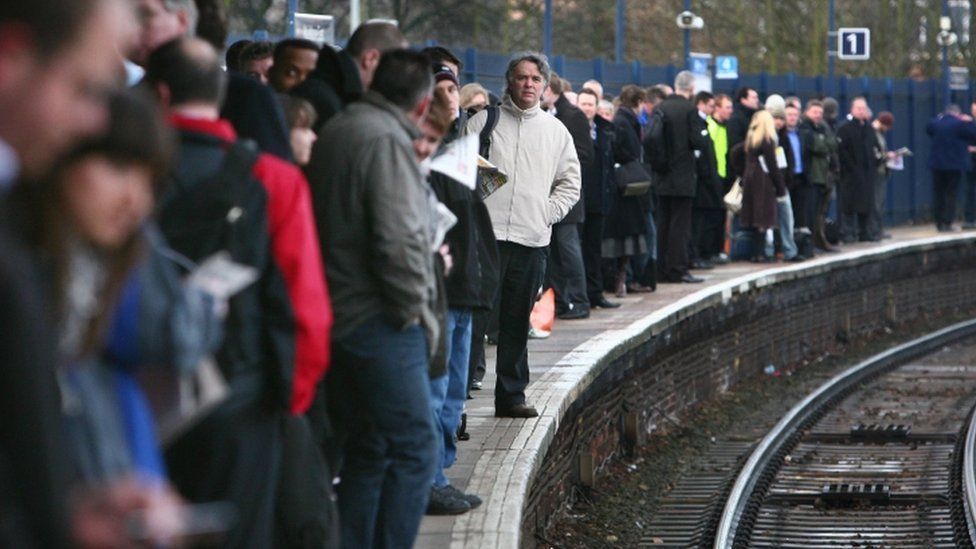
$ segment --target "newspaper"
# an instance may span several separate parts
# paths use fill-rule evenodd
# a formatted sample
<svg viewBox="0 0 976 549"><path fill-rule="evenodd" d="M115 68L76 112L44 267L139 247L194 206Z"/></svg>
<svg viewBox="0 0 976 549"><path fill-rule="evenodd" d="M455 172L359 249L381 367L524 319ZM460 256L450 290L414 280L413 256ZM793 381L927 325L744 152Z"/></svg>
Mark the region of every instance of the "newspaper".
<svg viewBox="0 0 976 549"><path fill-rule="evenodd" d="M897 171L901 171L904 170L904 156L913 156L912 151L906 147L903 147L891 152L894 153L887 159L886 164L887 168Z"/></svg>
<svg viewBox="0 0 976 549"><path fill-rule="evenodd" d="M479 177L477 190L483 201L484 200L508 182L508 176L502 172L495 166L479 155L477 159L478 161L478 171Z"/></svg>
<svg viewBox="0 0 976 549"><path fill-rule="evenodd" d="M472 134L455 141L446 147L444 151L437 155L432 161L430 169L443 174L461 183L471 190L475 190L479 164L478 163L478 148L479 144L478 135Z"/></svg>

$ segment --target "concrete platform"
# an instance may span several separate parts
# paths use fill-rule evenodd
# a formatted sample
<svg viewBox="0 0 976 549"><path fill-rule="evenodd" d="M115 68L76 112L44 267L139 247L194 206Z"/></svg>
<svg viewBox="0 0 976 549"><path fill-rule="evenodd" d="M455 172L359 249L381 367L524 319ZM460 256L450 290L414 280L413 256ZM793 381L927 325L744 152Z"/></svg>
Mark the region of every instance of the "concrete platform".
<svg viewBox="0 0 976 549"><path fill-rule="evenodd" d="M483 390L473 392L475 398L467 403L469 441L459 443L458 461L447 473L457 488L479 495L485 502L480 508L456 517L425 517L416 546L422 548L473 548L518 547L524 507L530 483L559 425L562 414L600 369L595 366L603 362L627 341L646 331L663 318L685 314L699 307L715 305L715 299L798 276L814 276L835 266L898 250L955 240L976 240L976 232L937 233L932 225L892 229L893 238L879 243L860 243L844 246L841 252L822 255L802 263L757 264L737 262L712 270L694 272L705 279L704 284L660 284L656 292L615 299L624 305L614 310L595 309L588 320L557 321L550 339L529 341L531 381L526 399L540 411L540 418L528 419L493 418L494 347L487 346L488 371Z"/></svg>

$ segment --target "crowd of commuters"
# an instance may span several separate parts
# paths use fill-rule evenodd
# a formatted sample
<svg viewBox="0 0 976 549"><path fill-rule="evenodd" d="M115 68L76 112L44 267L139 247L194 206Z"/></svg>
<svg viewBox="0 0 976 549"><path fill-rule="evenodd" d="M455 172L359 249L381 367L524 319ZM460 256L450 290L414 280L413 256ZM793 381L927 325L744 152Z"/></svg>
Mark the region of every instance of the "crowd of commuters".
<svg viewBox="0 0 976 549"><path fill-rule="evenodd" d="M482 501L452 486L448 474L464 437L463 402L483 384L485 339L497 343L495 416L530 419L539 413L527 399L531 310L545 287L555 290L557 317L568 321L622 306L606 297L656 291L658 283L699 283L701 271L733 259L798 261L834 249L826 213L836 193L840 243L881 240L892 116L856 97L844 121L833 98L785 98L742 87L733 97L697 89L689 71L648 89L628 84L614 97L595 79L577 88L553 72L545 55L527 51L512 56L499 95L474 82L461 87L462 61L442 46L413 52L395 24L363 23L340 50L301 39L225 44L220 3L197 0L138 0L81 1L32 0L0 6L0 317L0 404L6 411L0 442L0 546L107 547L147 544L216 543L229 547L409 547L425 514L464 514ZM953 230L956 190L976 151L973 119L951 106L929 125L938 229ZM476 135L480 154L508 179L486 195L431 167L449 145ZM967 182L966 226L976 224L976 182ZM741 187L741 206L732 214L724 197Z"/></svg>

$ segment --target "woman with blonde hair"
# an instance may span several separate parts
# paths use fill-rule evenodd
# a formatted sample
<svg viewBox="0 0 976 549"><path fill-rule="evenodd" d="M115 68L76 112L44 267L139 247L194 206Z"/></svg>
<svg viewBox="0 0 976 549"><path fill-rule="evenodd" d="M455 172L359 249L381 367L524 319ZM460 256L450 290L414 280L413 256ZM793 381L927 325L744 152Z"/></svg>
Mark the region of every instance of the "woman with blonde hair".
<svg viewBox="0 0 976 549"><path fill-rule="evenodd" d="M463 110L470 112L478 112L489 106L490 98L489 92L481 85L477 83L468 83L460 89L460 105Z"/></svg>
<svg viewBox="0 0 976 549"><path fill-rule="evenodd" d="M740 150L730 152L730 161L733 173L740 176L743 193L742 208L739 215L741 227L754 230L753 261L764 261L765 233L769 229L777 226L777 198L785 195L786 189L782 171L778 168L776 153L778 142L773 116L768 111L758 111L751 120L745 140Z"/></svg>

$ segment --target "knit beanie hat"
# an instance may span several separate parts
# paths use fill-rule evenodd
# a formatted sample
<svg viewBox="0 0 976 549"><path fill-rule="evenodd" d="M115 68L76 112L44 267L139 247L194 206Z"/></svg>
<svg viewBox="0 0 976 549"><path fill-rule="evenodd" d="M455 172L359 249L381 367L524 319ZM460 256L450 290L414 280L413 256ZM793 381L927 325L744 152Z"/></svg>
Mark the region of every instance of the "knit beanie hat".
<svg viewBox="0 0 976 549"><path fill-rule="evenodd" d="M768 96L765 102L765 110L769 112L774 118L785 118L785 110L786 104L784 99L781 95L773 94Z"/></svg>
<svg viewBox="0 0 976 549"><path fill-rule="evenodd" d="M432 69L435 81L435 85L440 82L446 80L450 80L457 86L459 86L459 81L451 68L443 64L433 64Z"/></svg>

